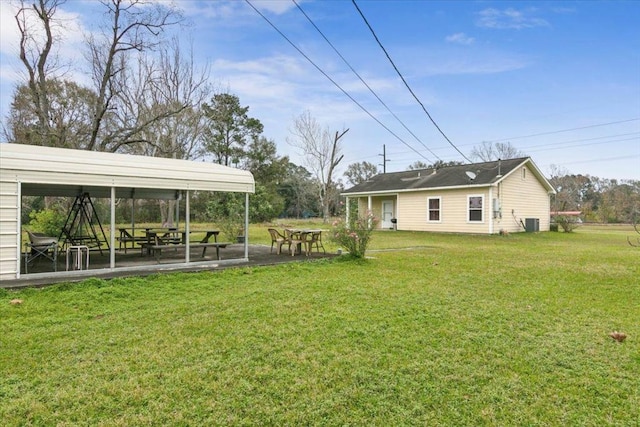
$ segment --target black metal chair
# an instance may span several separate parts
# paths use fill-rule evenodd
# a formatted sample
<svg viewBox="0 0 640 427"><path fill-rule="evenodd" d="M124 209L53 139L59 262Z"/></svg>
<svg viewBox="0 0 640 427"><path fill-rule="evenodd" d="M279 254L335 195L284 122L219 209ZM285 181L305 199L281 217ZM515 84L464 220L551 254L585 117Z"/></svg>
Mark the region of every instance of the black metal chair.
<svg viewBox="0 0 640 427"><path fill-rule="evenodd" d="M28 268L29 264L34 262L40 258L48 260L52 262L54 271L57 271L58 239L54 237L47 236L41 233L36 233L28 231L27 232L29 236L30 242L26 244L27 248L25 255L25 274L28 273Z"/></svg>

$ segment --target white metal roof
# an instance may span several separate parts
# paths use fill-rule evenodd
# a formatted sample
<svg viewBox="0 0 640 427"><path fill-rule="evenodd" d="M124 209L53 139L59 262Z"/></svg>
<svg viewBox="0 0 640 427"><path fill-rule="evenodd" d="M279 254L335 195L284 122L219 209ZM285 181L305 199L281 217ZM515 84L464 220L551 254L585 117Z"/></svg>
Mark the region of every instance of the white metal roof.
<svg viewBox="0 0 640 427"><path fill-rule="evenodd" d="M92 197L110 197L111 186L116 188L116 198L174 198L177 190L191 190L252 193L256 190L253 175L247 171L212 163L132 155L16 144L1 143L0 148L0 181L21 183L22 195L74 196L88 191Z"/></svg>

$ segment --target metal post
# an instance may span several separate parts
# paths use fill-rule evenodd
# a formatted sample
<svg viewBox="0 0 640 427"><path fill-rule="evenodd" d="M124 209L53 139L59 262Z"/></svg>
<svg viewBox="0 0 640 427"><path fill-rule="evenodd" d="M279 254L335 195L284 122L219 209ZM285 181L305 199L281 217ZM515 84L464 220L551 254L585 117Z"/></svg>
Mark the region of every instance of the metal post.
<svg viewBox="0 0 640 427"><path fill-rule="evenodd" d="M111 214L110 227L110 241L109 245L110 257L110 268L113 269L115 268L115 232L116 226L115 222L116 216L116 208L115 204L116 194L116 188L111 186L110 216ZM88 250L87 252L87 260L88 258Z"/></svg>
<svg viewBox="0 0 640 427"><path fill-rule="evenodd" d="M185 258L185 262L188 263L190 262L190 243L189 245L190 237L190 190L185 190L185 231L186 235Z"/></svg>
<svg viewBox="0 0 640 427"><path fill-rule="evenodd" d="M245 226L244 253L244 258L248 260L248 251L249 229L249 192L245 193Z"/></svg>

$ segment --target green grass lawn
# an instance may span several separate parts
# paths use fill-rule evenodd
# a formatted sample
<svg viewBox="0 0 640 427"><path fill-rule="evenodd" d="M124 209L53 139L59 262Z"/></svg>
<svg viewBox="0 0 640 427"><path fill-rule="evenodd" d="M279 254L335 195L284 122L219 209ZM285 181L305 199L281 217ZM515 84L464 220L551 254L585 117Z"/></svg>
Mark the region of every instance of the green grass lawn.
<svg viewBox="0 0 640 427"><path fill-rule="evenodd" d="M336 260L190 274L171 274L140 278L96 280L14 292L0 290L0 415L3 425L113 426L164 425L367 425L630 426L640 424L640 250L625 243L631 228L583 227L572 233L527 233L505 236L467 236L404 232L375 232L367 261ZM608 337L613 330L625 332L629 337L621 344ZM253 240L267 239L265 230L252 227ZM12 299L21 299L23 304L11 305Z"/></svg>

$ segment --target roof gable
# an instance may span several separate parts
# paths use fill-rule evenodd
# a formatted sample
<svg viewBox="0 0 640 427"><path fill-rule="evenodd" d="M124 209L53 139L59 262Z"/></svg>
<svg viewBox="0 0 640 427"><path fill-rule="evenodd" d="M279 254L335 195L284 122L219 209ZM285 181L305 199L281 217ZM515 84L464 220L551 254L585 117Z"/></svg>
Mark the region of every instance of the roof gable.
<svg viewBox="0 0 640 427"><path fill-rule="evenodd" d="M379 174L364 182L345 190L342 194L347 195L408 191L463 187L479 187L492 185L502 180L522 165L529 164L534 174L544 187L550 192L555 191L529 157L519 158L462 165L449 166L438 169L425 169ZM473 180L469 176L474 176Z"/></svg>

